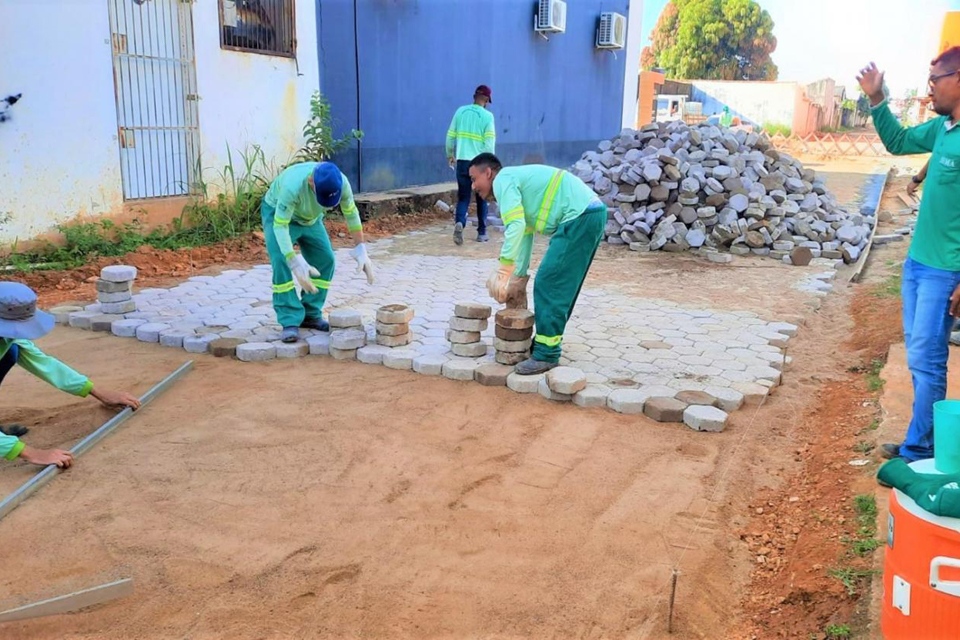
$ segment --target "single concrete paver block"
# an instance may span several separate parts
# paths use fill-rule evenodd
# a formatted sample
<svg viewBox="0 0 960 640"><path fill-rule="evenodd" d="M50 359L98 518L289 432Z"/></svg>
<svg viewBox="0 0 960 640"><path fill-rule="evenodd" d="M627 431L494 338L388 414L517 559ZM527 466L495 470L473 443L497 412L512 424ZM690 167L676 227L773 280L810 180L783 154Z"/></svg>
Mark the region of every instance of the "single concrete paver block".
<svg viewBox="0 0 960 640"><path fill-rule="evenodd" d="M245 343L236 347L236 357L240 360L246 362L254 362L270 360L276 358L276 347L274 343L258 342Z"/></svg>
<svg viewBox="0 0 960 640"><path fill-rule="evenodd" d="M146 342L158 342L160 333L170 328L169 324L161 323L147 323L141 325L136 328L136 338L141 341Z"/></svg>
<svg viewBox="0 0 960 640"><path fill-rule="evenodd" d="M676 394L677 390L663 384L647 384L642 386L637 390L644 400L657 397L673 398Z"/></svg>
<svg viewBox="0 0 960 640"><path fill-rule="evenodd" d="M331 328L352 328L362 326L362 317L359 311L353 309L345 308L335 310L330 312L328 320Z"/></svg>
<svg viewBox="0 0 960 640"><path fill-rule="evenodd" d="M477 331L460 331L449 329L445 332L445 338L450 342L456 344L469 344L479 342L481 339L481 333Z"/></svg>
<svg viewBox="0 0 960 640"><path fill-rule="evenodd" d="M147 320L137 319L124 319L115 321L111 326L111 332L118 337L136 337L136 328L142 324L146 324Z"/></svg>
<svg viewBox="0 0 960 640"><path fill-rule="evenodd" d="M434 354L424 354L414 358L412 362L412 367L415 372L424 375L429 375L438 376L442 374L442 366L448 359L447 357Z"/></svg>
<svg viewBox="0 0 960 640"><path fill-rule="evenodd" d="M716 397L704 391L698 390L684 390L676 394L676 399L689 405L695 405L716 406L718 401Z"/></svg>
<svg viewBox="0 0 960 640"><path fill-rule="evenodd" d="M494 338L494 347L497 352L512 353L525 353L529 352L533 340L514 341L510 341Z"/></svg>
<svg viewBox="0 0 960 640"><path fill-rule="evenodd" d="M400 347L408 345L413 340L413 332L408 332L407 334L395 336L377 335L375 339L376 343L379 345L387 347Z"/></svg>
<svg viewBox="0 0 960 640"><path fill-rule="evenodd" d="M91 319L102 314L98 311L90 311L85 310L70 313L68 323L70 327L85 329L89 330L91 326Z"/></svg>
<svg viewBox="0 0 960 640"><path fill-rule="evenodd" d="M276 358L298 358L308 355L310 347L306 341L301 339L293 343L286 343L280 342L274 343L276 347Z"/></svg>
<svg viewBox="0 0 960 640"><path fill-rule="evenodd" d="M769 393L769 389L763 385L751 382L739 382L732 384L731 388L739 392L743 395L745 406L758 406L762 403L764 399Z"/></svg>
<svg viewBox="0 0 960 640"><path fill-rule="evenodd" d="M455 316L451 316L449 323L450 329L455 331L470 332L481 332L486 330L488 326L488 319L472 319L462 318Z"/></svg>
<svg viewBox="0 0 960 640"><path fill-rule="evenodd" d="M115 303L124 302L132 300L132 292L128 291L123 292L113 293L99 293L97 298L100 303Z"/></svg>
<svg viewBox="0 0 960 640"><path fill-rule="evenodd" d="M410 332L410 327L409 323L387 324L378 321L375 326L376 334L386 336L393 336L404 335Z"/></svg>
<svg viewBox="0 0 960 640"><path fill-rule="evenodd" d="M675 398L659 397L654 397L647 400L644 404L644 414L654 420L661 422L682 422L684 414L687 404Z"/></svg>
<svg viewBox="0 0 960 640"><path fill-rule="evenodd" d="M52 308L48 312L54 316L56 323L65 325L69 324L69 318L71 313L84 311L82 307L69 305L65 305Z"/></svg>
<svg viewBox="0 0 960 640"><path fill-rule="evenodd" d="M528 354L524 352L511 353L507 352L498 352L495 353L495 362L499 364L511 366L520 363L528 358Z"/></svg>
<svg viewBox="0 0 960 640"><path fill-rule="evenodd" d="M503 340L512 341L522 341L531 339L533 335L533 327L522 329L511 329L495 325L495 337Z"/></svg>
<svg viewBox="0 0 960 640"><path fill-rule="evenodd" d="M652 350L670 350L673 346L669 344L661 341L648 340L640 341L640 346L645 349Z"/></svg>
<svg viewBox="0 0 960 640"><path fill-rule="evenodd" d="M450 359L442 365L442 375L447 378L455 380L470 381L474 380L474 372L479 366L477 362L473 360Z"/></svg>
<svg viewBox="0 0 960 640"><path fill-rule="evenodd" d="M404 370L408 370L412 368L413 360L418 354L412 350L406 349L391 349L389 353L385 354L383 358L383 365L391 369Z"/></svg>
<svg viewBox="0 0 960 640"><path fill-rule="evenodd" d="M610 388L603 385L595 385L591 384L580 391L573 395L572 402L576 405L582 407L603 407L607 406L607 398L611 392Z"/></svg>
<svg viewBox="0 0 960 640"><path fill-rule="evenodd" d="M607 397L607 406L611 409L617 412L627 414L641 414L647 397L637 389L614 389Z"/></svg>
<svg viewBox="0 0 960 640"><path fill-rule="evenodd" d="M112 282L126 282L135 280L137 276L137 270L135 266L121 265L115 265L102 268L100 276L100 279Z"/></svg>
<svg viewBox="0 0 960 640"><path fill-rule="evenodd" d="M159 334L159 341L160 345L169 347L182 348L184 339L196 335L191 332L180 331L172 329L169 329Z"/></svg>
<svg viewBox="0 0 960 640"><path fill-rule="evenodd" d="M382 364L384 356L392 350L388 347L377 345L367 345L357 349L357 359L361 362L367 364Z"/></svg>
<svg viewBox="0 0 960 640"><path fill-rule="evenodd" d="M548 379L545 375L538 383L538 393L546 399L559 402L568 402L572 401L573 395L571 394L565 394L556 392L552 390L548 381Z"/></svg>
<svg viewBox="0 0 960 640"><path fill-rule="evenodd" d="M215 334L205 334L192 337L184 338L183 345L184 350L190 353L204 353L208 351L209 344L220 338Z"/></svg>
<svg viewBox="0 0 960 640"><path fill-rule="evenodd" d="M514 367L492 363L479 365L474 372L474 379L483 386L505 386L508 376L513 373Z"/></svg>
<svg viewBox="0 0 960 640"><path fill-rule="evenodd" d="M103 314L122 314L134 312L137 308L136 302L133 299L121 302L102 303L100 309Z"/></svg>
<svg viewBox="0 0 960 640"><path fill-rule="evenodd" d="M708 386L705 391L717 398L716 406L724 411L729 412L736 411L742 406L744 399L743 394L732 388L716 386Z"/></svg>
<svg viewBox="0 0 960 640"><path fill-rule="evenodd" d="M511 372L507 377L506 382L507 387L512 390L519 393L537 393L539 389L539 384L541 380L545 378L545 374L525 375L521 375L515 372Z"/></svg>
<svg viewBox="0 0 960 640"><path fill-rule="evenodd" d="M330 346L329 349L329 355L338 360L352 360L356 359L356 355L357 349L340 349Z"/></svg>
<svg viewBox="0 0 960 640"><path fill-rule="evenodd" d="M90 330L97 331L108 332L112 331L112 323L118 321L125 319L123 315L115 314L102 314L92 317L90 320Z"/></svg>
<svg viewBox="0 0 960 640"><path fill-rule="evenodd" d="M216 357L236 357L236 349L239 345L247 343L244 339L230 338L220 338L210 342L208 348L209 352Z"/></svg>
<svg viewBox="0 0 960 640"><path fill-rule="evenodd" d="M683 422L688 426L699 431L705 431L718 432L723 431L729 415L724 411L715 407L699 405L690 405L685 410L683 414Z"/></svg>
<svg viewBox="0 0 960 640"><path fill-rule="evenodd" d="M485 319L490 317L492 311L491 306L479 304L462 302L455 304L454 312L456 316L463 318L474 319Z"/></svg>
<svg viewBox="0 0 960 640"><path fill-rule="evenodd" d="M407 324L414 318L414 309L406 305L400 304L391 304L380 307L376 313L376 319L378 323L389 324Z"/></svg>
<svg viewBox="0 0 960 640"><path fill-rule="evenodd" d="M95 286L99 298L99 294L131 293L132 295L133 281L113 282L101 279L97 279Z"/></svg>
<svg viewBox="0 0 960 640"><path fill-rule="evenodd" d="M559 366L547 372L546 379L551 389L557 393L567 395L573 395L586 387L587 382L585 373L580 369L568 366Z"/></svg>
<svg viewBox="0 0 960 640"><path fill-rule="evenodd" d="M534 312L524 309L504 309L497 312L495 319L496 324L502 327L510 329L524 329L533 327L534 323Z"/></svg>
<svg viewBox="0 0 960 640"><path fill-rule="evenodd" d="M707 257L708 261L721 264L730 263L733 261L733 255L728 253L712 252L708 252Z"/></svg>
<svg viewBox="0 0 960 640"><path fill-rule="evenodd" d="M330 355L330 338L329 334L322 333L317 335L309 336L306 340L309 347L309 355Z"/></svg>
<svg viewBox="0 0 960 640"><path fill-rule="evenodd" d="M454 355L462 357L479 357L485 355L487 351L487 345L483 342L477 342L469 344L465 344L451 343L451 350Z"/></svg>
<svg viewBox="0 0 960 640"><path fill-rule="evenodd" d="M330 332L330 347L341 350L345 350L358 349L366 344L366 332L360 329L342 329L338 330L334 330Z"/></svg>

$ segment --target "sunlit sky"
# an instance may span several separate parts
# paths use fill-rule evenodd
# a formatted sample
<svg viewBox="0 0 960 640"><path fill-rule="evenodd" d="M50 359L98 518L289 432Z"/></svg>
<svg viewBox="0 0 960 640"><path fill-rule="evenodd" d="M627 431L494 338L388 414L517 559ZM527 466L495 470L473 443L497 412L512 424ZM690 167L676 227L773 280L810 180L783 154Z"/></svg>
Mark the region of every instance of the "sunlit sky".
<svg viewBox="0 0 960 640"><path fill-rule="evenodd" d="M960 10L960 0L758 0L759 4L769 12L775 24L774 33L779 43L772 57L779 69L779 79L811 82L829 76L852 91L857 87L855 76L859 68L872 60L883 70L892 95L898 96L915 87L924 93L930 59L937 54L944 13L951 10ZM644 0L643 21L644 46L649 45L649 35L663 7L669 0Z"/></svg>

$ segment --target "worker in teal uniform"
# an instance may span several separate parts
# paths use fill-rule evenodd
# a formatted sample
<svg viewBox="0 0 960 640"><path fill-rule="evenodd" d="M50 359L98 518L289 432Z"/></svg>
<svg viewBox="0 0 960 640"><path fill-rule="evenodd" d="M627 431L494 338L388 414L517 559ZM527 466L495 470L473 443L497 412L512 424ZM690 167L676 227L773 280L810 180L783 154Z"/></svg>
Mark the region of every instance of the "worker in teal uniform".
<svg viewBox="0 0 960 640"><path fill-rule="evenodd" d="M516 372L522 375L542 373L558 365L563 333L602 237L607 219L607 207L583 181L566 171L543 165L528 165L504 168L494 154L484 153L474 158L469 169L474 190L483 197L495 199L499 206L505 237L498 264L487 283L491 297L502 303L521 294L516 288L525 286L535 232L552 237L537 272L534 285L535 335L531 357L517 365Z"/></svg>
<svg viewBox="0 0 960 640"><path fill-rule="evenodd" d="M135 410L139 408L140 402L137 398L125 392L102 389L94 385L88 378L40 350L32 341L50 332L54 325L54 317L36 309L37 296L28 286L15 282L1 282L0 287L0 385L14 365L19 365L34 375L63 391L79 397L92 396L108 407L129 407ZM19 426L0 427L0 457L10 461L20 458L37 465L55 465L65 468L72 464L72 456L69 451L58 449L38 449L27 445L18 438L28 430Z"/></svg>
<svg viewBox="0 0 960 640"><path fill-rule="evenodd" d="M365 273L369 285L374 283L374 267L367 253L362 226L349 180L333 162L304 162L287 167L273 182L263 200L261 210L267 249L273 272L273 303L282 332L283 342L296 342L299 338L299 327L328 331L330 326L321 313L335 269L335 256L323 222L324 213L340 206L355 246L349 253L358 263L358 272ZM297 295L296 284L302 289L302 298ZM293 243L299 244L300 254L294 251Z"/></svg>
<svg viewBox="0 0 960 640"><path fill-rule="evenodd" d="M469 171L470 161L483 152L495 153L495 132L494 117L487 107L492 101L492 92L489 86L481 85L475 89L473 104L459 107L454 115L447 133L445 148L449 164L455 168L458 186L458 199L455 212L454 241L458 246L463 242L463 232L467 219L467 214L472 192ZM477 242L488 242L486 230L487 202L477 194L476 199L478 226Z"/></svg>

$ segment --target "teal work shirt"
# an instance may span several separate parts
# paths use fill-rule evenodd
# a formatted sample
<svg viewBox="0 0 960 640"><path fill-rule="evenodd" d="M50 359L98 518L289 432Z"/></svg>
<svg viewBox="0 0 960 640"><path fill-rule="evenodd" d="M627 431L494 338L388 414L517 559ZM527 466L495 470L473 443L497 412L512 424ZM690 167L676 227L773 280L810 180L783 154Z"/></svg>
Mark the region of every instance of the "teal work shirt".
<svg viewBox="0 0 960 640"><path fill-rule="evenodd" d="M505 239L500 256L501 263L515 265L514 273L518 276L526 275L532 251L534 232L551 236L559 225L577 218L595 201L599 204L598 196L579 178L563 170L543 165L524 165L501 169L493 182L493 190L504 226Z"/></svg>
<svg viewBox="0 0 960 640"><path fill-rule="evenodd" d="M86 397L93 388L93 383L85 376L72 369L58 360L46 354L28 340L0 338L0 359L4 356L13 344L17 345L19 351L17 364L39 378L63 391L79 397ZM18 438L0 433L0 457L12 460L18 457L25 445Z"/></svg>
<svg viewBox="0 0 960 640"><path fill-rule="evenodd" d="M481 153L488 152L495 153L495 128L493 114L485 108L475 104L470 104L459 108L455 113L447 133L446 144L446 152L448 157L453 157L457 160L471 160Z"/></svg>
<svg viewBox="0 0 960 640"><path fill-rule="evenodd" d="M876 130L888 151L895 155L931 153L914 235L909 251L909 257L926 266L949 271L960 271L960 129L944 115L914 127L904 128L890 111L886 100L871 109Z"/></svg>
<svg viewBox="0 0 960 640"><path fill-rule="evenodd" d="M285 169L274 180L264 198L267 204L275 208L273 228L276 239L285 259L292 257L294 252L289 230L289 224L294 223L304 226L311 226L320 222L327 211L332 210L321 206L317 201L315 193L308 181L317 163L313 162L296 163ZM339 205L346 221L348 229L352 234L363 230L351 185L346 176L342 174L342 191Z"/></svg>

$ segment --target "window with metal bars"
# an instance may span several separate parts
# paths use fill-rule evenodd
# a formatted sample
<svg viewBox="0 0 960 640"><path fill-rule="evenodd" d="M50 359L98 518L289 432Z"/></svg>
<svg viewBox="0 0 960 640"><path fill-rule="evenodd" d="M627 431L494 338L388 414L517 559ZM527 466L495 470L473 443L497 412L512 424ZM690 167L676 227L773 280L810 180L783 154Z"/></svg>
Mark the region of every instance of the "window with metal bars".
<svg viewBox="0 0 960 640"><path fill-rule="evenodd" d="M294 0L219 0L221 30L220 34L221 48L295 58L296 50Z"/></svg>

